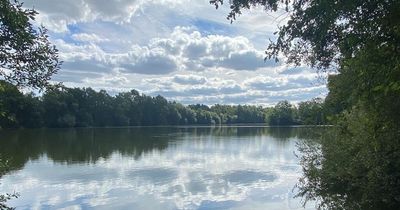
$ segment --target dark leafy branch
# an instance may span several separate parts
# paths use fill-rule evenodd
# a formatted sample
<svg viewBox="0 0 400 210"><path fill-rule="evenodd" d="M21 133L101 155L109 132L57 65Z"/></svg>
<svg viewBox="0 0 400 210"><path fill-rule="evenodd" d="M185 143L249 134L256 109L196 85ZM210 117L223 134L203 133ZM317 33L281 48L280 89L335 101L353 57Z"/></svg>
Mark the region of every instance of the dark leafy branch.
<svg viewBox="0 0 400 210"><path fill-rule="evenodd" d="M43 88L47 86L51 76L59 70L61 63L58 57L58 50L50 43L47 31L43 26L36 28L32 23L35 19L36 11L32 9L26 9L22 8L22 4L17 1L10 2L9 0L0 0L0 77L20 87Z"/></svg>
<svg viewBox="0 0 400 210"><path fill-rule="evenodd" d="M370 43L386 43L395 41L399 44L399 37L398 26L400 2L396 0L374 0L370 1L354 0L350 1L336 0L327 1L313 0L231 0L229 2L231 11L227 17L231 21L235 20L242 10L257 6L261 6L268 12L277 12L281 7L289 16L287 23L278 29L276 41L270 43L266 50L267 58L277 58L281 55L287 57L289 63L293 63L298 65L304 62L313 67L324 69L339 65L341 60L351 58L364 47ZM223 3L223 0L212 0L209 2L217 7ZM400 45L397 45L397 52L399 52Z"/></svg>

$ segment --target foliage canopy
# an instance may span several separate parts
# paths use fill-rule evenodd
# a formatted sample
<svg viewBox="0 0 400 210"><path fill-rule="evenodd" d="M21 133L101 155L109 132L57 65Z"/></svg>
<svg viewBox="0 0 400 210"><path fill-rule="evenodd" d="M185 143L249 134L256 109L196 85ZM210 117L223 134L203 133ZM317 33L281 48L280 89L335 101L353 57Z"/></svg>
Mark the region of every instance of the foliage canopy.
<svg viewBox="0 0 400 210"><path fill-rule="evenodd" d="M289 63L299 64L303 61L312 66L323 68L329 68L332 64L339 65L342 60L352 58L370 44L379 45L388 45L391 43L398 43L392 47L395 47L398 53L400 49L400 2L397 0L353 0L349 1L339 0L229 0L231 11L227 17L231 21L235 20L243 9L249 9L253 6L261 6L268 12L288 13L288 22L276 32L278 36L276 41L269 44L266 52L269 58L276 58L281 53L288 58ZM217 6L224 2L223 0L212 0L209 2Z"/></svg>
<svg viewBox="0 0 400 210"><path fill-rule="evenodd" d="M324 71L333 68L338 74L329 76L328 85L329 92L325 102L325 110L336 123L336 130L330 135L322 136L318 144L311 143L299 147L304 153L302 160L304 175L297 186L300 191L298 195L308 200L316 200L319 207L325 209L398 209L400 205L400 158L400 122L400 1L396 0L233 0L229 2L231 10L227 17L232 21L245 9L261 5L268 12L288 13L287 23L278 29L276 41L270 43L266 50L267 58L277 58L282 55L288 58L287 62L298 65L305 63ZM218 7L224 0L211 0L210 2Z"/></svg>
<svg viewBox="0 0 400 210"><path fill-rule="evenodd" d="M23 87L43 88L48 85L48 79L59 70L61 63L58 58L58 52L54 45L52 45L48 39L47 31L43 26L39 27L35 27L33 22L37 13L34 9L24 9L21 4L16 0L0 0L0 77L18 86Z"/></svg>

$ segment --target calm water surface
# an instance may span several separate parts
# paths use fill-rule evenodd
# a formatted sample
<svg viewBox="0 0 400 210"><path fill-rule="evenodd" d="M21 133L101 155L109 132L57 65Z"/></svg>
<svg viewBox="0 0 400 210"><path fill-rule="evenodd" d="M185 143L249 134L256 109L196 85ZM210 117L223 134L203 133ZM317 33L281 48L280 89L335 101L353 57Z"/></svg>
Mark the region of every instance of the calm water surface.
<svg viewBox="0 0 400 210"><path fill-rule="evenodd" d="M292 190L302 172L295 154L297 142L305 138L308 131L303 128L231 127L149 127L147 128L101 128L79 129L48 129L0 131L0 156L9 160L10 170L0 180L0 192L18 192L21 196L7 203L19 209L173 209L301 209L300 199L294 199Z"/></svg>

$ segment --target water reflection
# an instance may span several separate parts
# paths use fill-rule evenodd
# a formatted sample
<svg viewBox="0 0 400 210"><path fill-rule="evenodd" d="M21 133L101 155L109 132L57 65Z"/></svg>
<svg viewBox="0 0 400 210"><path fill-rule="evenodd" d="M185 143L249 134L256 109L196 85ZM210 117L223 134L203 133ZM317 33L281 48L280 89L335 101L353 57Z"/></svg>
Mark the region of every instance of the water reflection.
<svg viewBox="0 0 400 210"><path fill-rule="evenodd" d="M300 138L308 138L305 128L226 127L149 127L145 128L58 129L0 131L0 155L10 160L11 170L1 179L3 192L19 191L22 196L9 203L22 209L53 209L57 208L98 209L225 209L300 209L299 201L291 199L291 190L301 172L294 154L296 141Z"/></svg>

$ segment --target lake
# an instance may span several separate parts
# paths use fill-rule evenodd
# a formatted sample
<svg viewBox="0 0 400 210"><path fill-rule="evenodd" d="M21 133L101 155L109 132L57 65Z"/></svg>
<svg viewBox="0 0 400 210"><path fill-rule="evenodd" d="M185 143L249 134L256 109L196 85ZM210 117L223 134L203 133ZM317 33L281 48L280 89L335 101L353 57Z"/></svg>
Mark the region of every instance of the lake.
<svg viewBox="0 0 400 210"><path fill-rule="evenodd" d="M153 127L57 129L7 130L0 131L0 150L1 158L9 160L9 170L0 178L0 193L18 192L21 196L8 202L8 205L21 209L167 209L302 209L300 199L294 199L292 190L302 172L296 153L296 143L307 138L310 128L272 128L260 126L226 126L224 127Z"/></svg>

